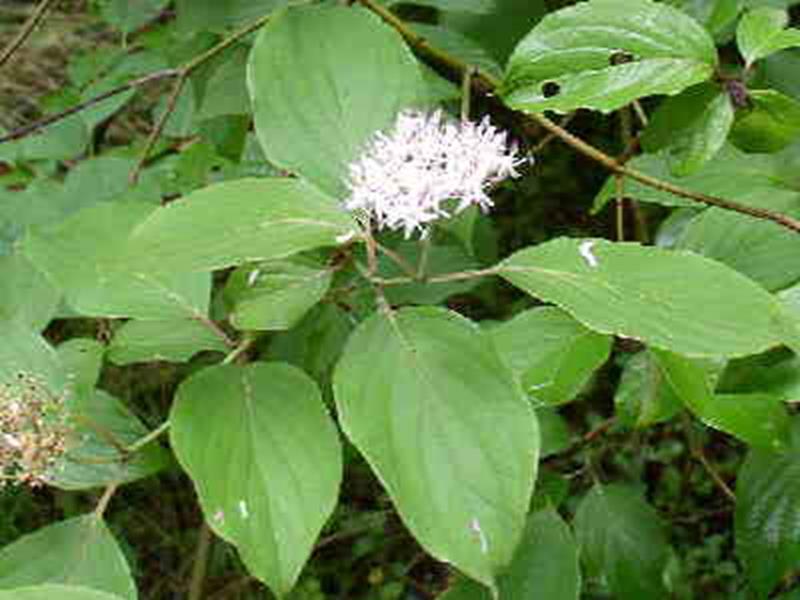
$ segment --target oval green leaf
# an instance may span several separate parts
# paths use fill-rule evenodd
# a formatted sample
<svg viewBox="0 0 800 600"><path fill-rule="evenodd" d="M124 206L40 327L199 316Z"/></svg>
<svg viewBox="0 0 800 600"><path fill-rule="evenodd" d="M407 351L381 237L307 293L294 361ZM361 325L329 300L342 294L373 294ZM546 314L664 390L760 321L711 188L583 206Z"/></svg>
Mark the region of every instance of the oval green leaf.
<svg viewBox="0 0 800 600"><path fill-rule="evenodd" d="M658 599L667 597L663 584L662 573L667 564L669 549L659 518L654 509L637 494L627 487L617 484L605 486L597 483L582 501L575 516L574 526L583 561L590 576L604 575L615 599L622 600Z"/></svg>
<svg viewBox="0 0 800 600"><path fill-rule="evenodd" d="M137 269L137 260L146 260L150 253L159 254L158 246L138 247L129 252L127 237L136 226L146 221L153 211L153 206L138 202L124 203L103 203L86 208L51 227L37 228L25 238L23 249L32 262L46 274L64 294L69 306L84 315L154 319L173 317L190 317L196 314L205 314L208 308L211 282L207 274L176 271L156 273L156 269Z"/></svg>
<svg viewBox="0 0 800 600"><path fill-rule="evenodd" d="M753 90L748 93L749 105L747 109L737 112L735 123L731 131L731 141L746 152L763 152L768 153L780 151L800 138L800 102L775 90Z"/></svg>
<svg viewBox="0 0 800 600"><path fill-rule="evenodd" d="M735 436L753 446L771 449L782 449L787 442L790 422L788 413L781 399L777 396L763 393L743 394L714 394L708 370L701 363L673 353L651 348L651 353L658 363L667 382L675 393L694 414L707 425Z"/></svg>
<svg viewBox="0 0 800 600"><path fill-rule="evenodd" d="M643 148L651 154L665 148L665 154L672 174L681 177L688 175L697 171L723 147L734 120L734 110L727 93L714 84L702 84L688 89L674 97L666 99L654 114L641 140Z"/></svg>
<svg viewBox="0 0 800 600"><path fill-rule="evenodd" d="M587 328L560 309L553 307L541 307L522 312L509 321L486 331L499 354L516 376L527 393L535 399L546 404L562 404L571 400L579 393L596 369L606 361L610 353L612 339Z"/></svg>
<svg viewBox="0 0 800 600"><path fill-rule="evenodd" d="M623 106L640 97L658 94L675 94L710 77L717 60L714 42L703 27L683 12L668 5L647 0L591 0L553 12L540 21L519 44L509 60L501 92L506 103L513 108L527 112L550 110L565 112L581 108L588 108L608 112Z"/></svg>
<svg viewBox="0 0 800 600"><path fill-rule="evenodd" d="M221 365L203 370L181 383L171 415L171 441L177 457L194 482L208 524L216 533L236 546L251 573L263 581L281 598L289 592L311 552L315 540L336 502L342 469L339 438L315 384L299 369L280 363L254 363L247 366Z"/></svg>
<svg viewBox="0 0 800 600"><path fill-rule="evenodd" d="M128 565L122 551L103 521L90 514L55 523L31 533L4 547L0 553L0 589L5 590L39 584L69 584L115 594L128 600L136 600L137 593ZM48 598L63 598L59 595Z"/></svg>
<svg viewBox="0 0 800 600"><path fill-rule="evenodd" d="M473 323L443 308L405 308L397 313L373 315L353 333L334 375L334 393L343 429L380 478L414 537L435 557L451 563L476 580L493 587L496 574L509 563L522 532L535 477L539 444L536 418L511 375Z"/></svg>
<svg viewBox="0 0 800 600"><path fill-rule="evenodd" d="M128 241L128 259L131 269L140 275L165 272L209 271L249 261L279 258L316 247L337 245L337 237L346 235L355 228L355 223L341 208L337 202L301 180L289 178L244 178L209 186L155 211L134 229Z"/></svg>
<svg viewBox="0 0 800 600"><path fill-rule="evenodd" d="M325 6L304 6L289 9L279 14L264 27L252 49L248 71L248 81L258 137L268 159L277 166L299 174L332 196L340 198L344 195L348 164L356 158L365 143L376 131L385 129L393 123L398 111L419 104L427 91L418 64L398 33L361 7Z"/></svg>
<svg viewBox="0 0 800 600"><path fill-rule="evenodd" d="M577 546L570 529L554 509L548 507L529 515L524 535L516 551L511 565L498 579L499 595L504 600L530 600L536 598L551 600L578 600L581 584ZM485 588L467 580L463 580L440 596L438 600L491 600L492 596Z"/></svg>
<svg viewBox="0 0 800 600"><path fill-rule="evenodd" d="M301 175L334 197L342 197L346 190L347 166L360 152L364 144L375 132L391 125L400 110L419 104L427 91L418 64L398 33L362 8L335 6L302 6L283 11L266 25L253 46L248 69L248 81L258 137L268 159L278 166Z"/></svg>
<svg viewBox="0 0 800 600"><path fill-rule="evenodd" d="M654 346L693 356L738 355L754 354L781 342L777 331L781 307L768 292L746 277L721 264L689 252L676 252L630 243L614 243L603 240L559 238L555 240L519 251L501 263L496 270L502 277L535 297L555 303L589 328L599 332L637 339Z"/></svg>
<svg viewBox="0 0 800 600"><path fill-rule="evenodd" d="M784 29L789 21L787 11L775 8L764 7L752 10L746 13L739 23L736 34L737 45L748 67L755 61L781 50L792 47L800 46L800 29Z"/></svg>

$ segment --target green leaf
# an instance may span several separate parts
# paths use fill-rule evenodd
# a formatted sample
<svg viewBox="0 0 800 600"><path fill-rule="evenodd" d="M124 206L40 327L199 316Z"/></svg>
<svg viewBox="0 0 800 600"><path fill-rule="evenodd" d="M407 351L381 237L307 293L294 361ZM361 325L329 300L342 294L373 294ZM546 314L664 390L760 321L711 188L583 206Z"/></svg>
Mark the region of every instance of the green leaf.
<svg viewBox="0 0 800 600"><path fill-rule="evenodd" d="M568 423L565 418L560 415L555 408L547 407L536 408L537 420L539 424L540 434L540 457L543 458L553 454L559 453L569 447L571 439Z"/></svg>
<svg viewBox="0 0 800 600"><path fill-rule="evenodd" d="M659 364L667 382L691 411L707 425L735 436L753 446L764 448L778 449L783 447L787 440L789 424L789 416L783 403L779 397L764 393L744 394L714 394L707 370L699 363L673 353L652 349L652 354Z"/></svg>
<svg viewBox="0 0 800 600"><path fill-rule="evenodd" d="M357 157L373 134L392 125L399 111L419 104L427 90L418 64L398 33L361 7L323 6L300 6L281 12L264 27L253 48L249 64L248 79L257 133L268 160L278 166L301 175L332 196L342 199L346 192L345 179L348 174L348 164Z"/></svg>
<svg viewBox="0 0 800 600"><path fill-rule="evenodd" d="M155 211L132 231L128 245L128 258L137 276L147 273L213 270L249 261L280 258L316 247L337 244L337 237L346 235L355 229L355 223L334 200L300 180L288 178L245 178L209 186Z"/></svg>
<svg viewBox="0 0 800 600"><path fill-rule="evenodd" d="M663 587L662 573L667 563L669 548L656 512L636 493L629 488L619 484L605 485L596 484L579 505L575 518L574 526L583 561L590 574L605 576L614 598L621 600L639 600L643 598L666 598L666 592Z"/></svg>
<svg viewBox="0 0 800 600"><path fill-rule="evenodd" d="M62 393L67 383L67 376L55 350L36 332L16 321L0 321L0 338L2 342L0 346L0 384L15 381L20 373L32 375L44 385L53 394L57 396Z"/></svg>
<svg viewBox="0 0 800 600"><path fill-rule="evenodd" d="M800 253L800 236L773 223L718 208L711 208L696 216L686 227L677 242L676 247L693 251L723 263L756 281L770 291L780 290L800 280L800 261L795 260ZM800 193L776 190L772 194L766 195L751 204L797 217L800 216Z"/></svg>
<svg viewBox="0 0 800 600"><path fill-rule="evenodd" d="M493 587L496 574L509 562L522 531L535 476L540 441L535 416L509 372L472 322L442 308L407 308L391 314L377 313L361 324L352 335L334 375L334 390L341 427L378 475L412 534L433 556L450 563L478 581Z"/></svg>
<svg viewBox="0 0 800 600"><path fill-rule="evenodd" d="M103 4L102 16L108 23L119 29L124 33L129 33L142 26L159 15L162 10L169 4L169 0L108 0Z"/></svg>
<svg viewBox="0 0 800 600"><path fill-rule="evenodd" d="M275 363L254 363L244 367L225 365L206 368L180 384L171 415L171 440L178 459L194 481L207 522L216 533L236 546L251 573L266 583L281 598L291 589L311 551L316 537L335 506L341 475L341 451L336 431L314 383L301 371L288 365Z"/></svg>
<svg viewBox="0 0 800 600"><path fill-rule="evenodd" d="M219 332L215 331L206 323L191 319L172 319L170 320L131 320L117 330L108 349L108 359L115 363L121 365L139 362L160 361L185 362L199 352L208 350L220 352L225 352L229 349Z"/></svg>
<svg viewBox="0 0 800 600"><path fill-rule="evenodd" d="M55 315L61 295L44 275L23 255L15 253L7 256L0 256L0 309L0 321L9 320L17 320L31 329L42 330Z"/></svg>
<svg viewBox="0 0 800 600"><path fill-rule="evenodd" d="M48 484L67 490L80 490L131 482L153 475L170 464L168 452L153 442L132 455L123 450L150 432L121 401L100 389L95 389L70 399L69 408L77 442L68 448L67 453L59 459L47 478Z"/></svg>
<svg viewBox="0 0 800 600"><path fill-rule="evenodd" d="M595 0L581 3L551 13L541 20L519 44L510 58L501 91L504 101L513 108L527 112L550 110L562 112L586 108L609 112L642 97L657 94L675 94L710 77L717 62L715 44L702 26L678 9L648 0Z"/></svg>
<svg viewBox="0 0 800 600"><path fill-rule="evenodd" d="M800 402L800 357L786 349L782 348L762 354L735 360L729 362L718 385L718 391L731 394L764 393L778 397L781 401L795 403Z"/></svg>
<svg viewBox="0 0 800 600"><path fill-rule="evenodd" d="M205 29L218 32L234 26L244 25L268 14L277 8L288 4L288 0L176 0L176 8L178 29L181 33L194 34Z"/></svg>
<svg viewBox="0 0 800 600"><path fill-rule="evenodd" d="M788 16L785 10L769 8L757 8L746 13L739 23L737 30L737 44L748 68L754 62L780 50L800 45L800 29L784 29L788 23Z"/></svg>
<svg viewBox="0 0 800 600"><path fill-rule="evenodd" d="M85 315L118 317L127 316L148 319L162 319L172 317L187 317L206 314L210 292L210 276L202 273L161 275L144 269L136 271L127 242L128 233L153 213L153 207L138 203L103 203L84 209L55 226L45 229L38 229L26 237L23 247L24 252L64 293L67 301L72 308ZM158 250L154 245L147 248L136 248L135 260L145 260L147 254Z"/></svg>
<svg viewBox="0 0 800 600"><path fill-rule="evenodd" d="M580 392L596 369L606 361L609 355L612 341L610 337L598 334L587 328L560 309L552 307L541 307L522 312L509 321L487 331L498 353L520 382L524 390L536 400L546 404L561 404L570 401Z"/></svg>
<svg viewBox="0 0 800 600"><path fill-rule="evenodd" d="M451 296L468 292L477 286L478 280L450 281L433 283L423 282L416 282L387 287L385 293L388 300L392 305L413 304L439 304ZM478 262L469 255L460 243L433 243L427 248L426 273L429 277L480 268ZM415 241L404 241L392 248L396 253L406 260L407 264L416 267L422 259L420 242ZM378 260L378 273L383 278L405 277L409 276L399 266L382 254Z"/></svg>
<svg viewBox="0 0 800 600"><path fill-rule="evenodd" d="M250 113L250 102L246 85L246 70L248 55L248 49L243 46L238 46L225 55L224 61L213 73L210 77L197 115L197 119L209 119L223 115L246 114Z"/></svg>
<svg viewBox="0 0 800 600"><path fill-rule="evenodd" d="M682 178L671 174L667 158L664 153L642 155L630 161L629 166L637 170L687 189L739 201L748 204L754 204L753 199L766 201L778 190L784 191L789 184L787 179L780 171L779 163L773 156L748 154L726 145L720 152L697 172ZM667 206L683 206L699 208L703 206L696 202L628 179L625 184L625 195L643 202L651 202ZM595 198L593 211L597 212L615 197L615 185L613 176L607 179L606 183Z"/></svg>
<svg viewBox="0 0 800 600"><path fill-rule="evenodd" d="M528 32L533 24L539 21L547 12L545 0L495 0L494 10L487 14L475 14L467 11L462 2L454 3L450 9L442 8L439 14L439 21L442 25L454 29L475 40L501 64L506 64L508 58L515 46Z"/></svg>
<svg viewBox="0 0 800 600"><path fill-rule="evenodd" d="M762 597L766 597L775 586L788 574L795 571L800 560L800 461L800 446L795 422L791 447L786 453L754 449L750 451L737 477L736 492L735 530L736 552L743 562L750 584Z"/></svg>
<svg viewBox="0 0 800 600"><path fill-rule="evenodd" d="M502 67L484 48L475 41L459 32L439 25L430 25L419 23L411 23L411 28L417 33L422 36L434 47L450 55L495 77L502 77Z"/></svg>
<svg viewBox="0 0 800 600"><path fill-rule="evenodd" d="M515 552L513 561L498 579L499 597L505 600L529 600L535 598L551 600L578 600L581 584L577 546L570 529L553 508L546 508L529 515L523 537ZM465 580L441 596L439 600L491 600L492 596L487 589Z"/></svg>
<svg viewBox="0 0 800 600"><path fill-rule="evenodd" d="M637 339L658 347L694 356L732 356L752 354L778 344L780 340L777 329L780 307L770 294L749 279L721 264L692 253L668 251L631 243L614 243L603 240L560 238L516 253L498 265L498 274L533 296L557 304L586 326L598 332Z"/></svg>
<svg viewBox="0 0 800 600"><path fill-rule="evenodd" d="M708 83L694 86L675 96L665 100L654 114L641 140L643 148L651 154L666 148L665 155L672 174L682 177L695 172L716 154L724 145L734 120L734 110L727 93L715 85Z"/></svg>
<svg viewBox="0 0 800 600"><path fill-rule="evenodd" d="M490 15L497 10L497 6L502 0L413 0L410 4L421 6L429 6L441 10L458 10L474 14L486 15ZM391 0L387 3L393 6L406 4L406 0Z"/></svg>
<svg viewBox="0 0 800 600"><path fill-rule="evenodd" d="M232 306L230 320L233 326L242 330L284 330L293 327L309 309L320 301L328 290L332 277L331 270L318 262L294 258L288 260L264 262L241 267L234 272L229 279L225 289L226 298Z"/></svg>
<svg viewBox="0 0 800 600"><path fill-rule="evenodd" d="M69 584L115 594L119 597L133 600L137 598L136 588L124 555L103 521L89 514L54 523L21 538L0 550L0 589L4 590L40 584ZM63 598L59 595L48 598Z"/></svg>
<svg viewBox="0 0 800 600"><path fill-rule="evenodd" d="M58 345L56 350L64 371L67 375L72 393L78 396L92 391L97 383L102 365L105 348L101 343L94 339L88 338L72 338Z"/></svg>
<svg viewBox="0 0 800 600"><path fill-rule="evenodd" d="M751 152L777 152L800 139L800 102L775 90L755 90L748 92L749 108L737 113L736 120L731 132L731 141L744 151Z"/></svg>
<svg viewBox="0 0 800 600"><path fill-rule="evenodd" d="M0 590L0 600L51 600L54 598L61 600L120 600L120 596L97 591L90 588L79 586L53 585L41 585L14 589L6 592Z"/></svg>
<svg viewBox="0 0 800 600"><path fill-rule="evenodd" d="M624 367L621 379L614 396L615 411L621 422L629 427L645 427L668 420L680 411L684 406L670 385L666 385L665 376L660 365L648 350L636 354L629 358Z"/></svg>

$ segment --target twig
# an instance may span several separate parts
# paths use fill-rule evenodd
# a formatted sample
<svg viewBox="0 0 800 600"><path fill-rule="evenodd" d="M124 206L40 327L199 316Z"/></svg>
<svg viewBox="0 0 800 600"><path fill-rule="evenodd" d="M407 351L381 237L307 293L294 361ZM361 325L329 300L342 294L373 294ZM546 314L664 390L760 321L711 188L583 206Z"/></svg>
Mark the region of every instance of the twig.
<svg viewBox="0 0 800 600"><path fill-rule="evenodd" d="M131 185L135 185L138 181L141 172L145 165L147 159L164 129L167 122L176 107L178 99L185 85L188 78L186 71L181 70L171 92L164 110L158 119L155 126L148 137L145 147L141 154L140 158L136 165L129 175L129 181Z"/></svg>
<svg viewBox="0 0 800 600"><path fill-rule="evenodd" d="M115 482L108 485L105 489L101 497L95 507L93 515L97 520L101 520L109 503L120 483Z"/></svg>
<svg viewBox="0 0 800 600"><path fill-rule="evenodd" d="M131 172L129 178L131 184L135 186L146 163L150 153L157 142L168 120L174 111L178 99L188 79L194 71L209 60L233 45L241 39L260 28L270 19L272 15L265 15L234 33L205 52L190 60L177 70L176 74L178 78L171 93L164 111L159 118L147 141L144 149L137 164Z"/></svg>
<svg viewBox="0 0 800 600"><path fill-rule="evenodd" d="M188 600L201 600L208 559L209 550L212 539L212 535L209 527L204 519L200 529L188 594Z"/></svg>
<svg viewBox="0 0 800 600"><path fill-rule="evenodd" d="M133 454L159 437L169 429L170 423L168 419L156 428L141 438L137 440L125 448L126 454Z"/></svg>
<svg viewBox="0 0 800 600"><path fill-rule="evenodd" d="M59 0L43 0L36 8L25 23L20 31L0 53L0 69L4 65L23 44L32 33L37 26L45 17L47 13L55 4Z"/></svg>
<svg viewBox="0 0 800 600"><path fill-rule="evenodd" d="M692 191L632 169L621 164L613 158L559 126L542 114L534 113L524 113L528 118L532 119L548 131L579 152L599 163L614 173L631 178L647 186L708 205L748 215L759 219L772 221L781 226L800 233L800 220L765 209L753 207L717 197ZM454 80L460 80L468 65L454 56L434 47L423 37L412 30L398 17L387 8L379 4L374 0L358 0L362 5L379 16L388 24L395 28L414 49L442 68L454 74ZM493 95L501 82L494 76L476 69L471 80L476 89L488 95Z"/></svg>
<svg viewBox="0 0 800 600"><path fill-rule="evenodd" d="M45 127L93 106L109 98L131 89L139 87L151 82L173 77L179 75L179 69L166 69L158 71L123 84L60 112L46 117L29 125L20 128L0 137L0 144L20 139L28 136Z"/></svg>

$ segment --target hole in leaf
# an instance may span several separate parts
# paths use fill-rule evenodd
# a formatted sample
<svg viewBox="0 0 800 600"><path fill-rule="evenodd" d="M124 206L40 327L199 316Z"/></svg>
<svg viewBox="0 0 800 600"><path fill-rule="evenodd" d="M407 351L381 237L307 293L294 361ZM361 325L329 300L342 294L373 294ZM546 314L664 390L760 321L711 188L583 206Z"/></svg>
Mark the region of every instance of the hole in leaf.
<svg viewBox="0 0 800 600"><path fill-rule="evenodd" d="M560 93L561 89L560 84L551 81L543 83L541 88L542 94L545 98L550 98L556 96Z"/></svg>
<svg viewBox="0 0 800 600"><path fill-rule="evenodd" d="M618 50L609 55L609 64L613 66L632 62L635 60L635 56L628 52L622 50Z"/></svg>

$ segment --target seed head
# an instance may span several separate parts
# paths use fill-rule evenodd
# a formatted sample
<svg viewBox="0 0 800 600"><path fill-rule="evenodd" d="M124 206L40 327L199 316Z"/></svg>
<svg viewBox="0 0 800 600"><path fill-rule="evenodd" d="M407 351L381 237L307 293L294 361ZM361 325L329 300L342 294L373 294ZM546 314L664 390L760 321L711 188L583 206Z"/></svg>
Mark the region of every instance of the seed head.
<svg viewBox="0 0 800 600"><path fill-rule="evenodd" d="M66 411L64 406L65 394L55 396L36 376L26 373L19 373L15 381L0 384L0 487L9 482L23 483L34 487L43 483L57 460L65 452L68 432Z"/></svg>

